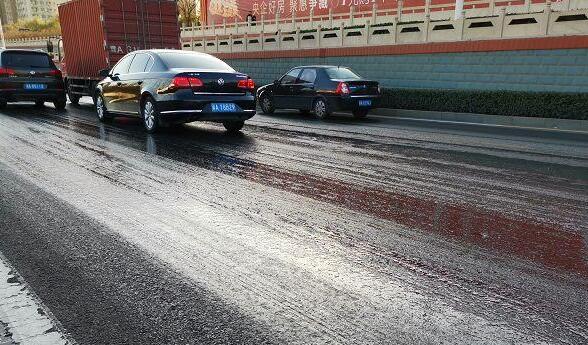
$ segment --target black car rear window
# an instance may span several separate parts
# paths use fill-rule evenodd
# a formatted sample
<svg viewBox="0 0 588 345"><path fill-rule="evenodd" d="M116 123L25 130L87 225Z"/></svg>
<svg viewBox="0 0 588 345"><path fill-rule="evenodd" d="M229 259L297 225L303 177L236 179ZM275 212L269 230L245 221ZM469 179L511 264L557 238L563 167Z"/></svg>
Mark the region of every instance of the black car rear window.
<svg viewBox="0 0 588 345"><path fill-rule="evenodd" d="M48 55L39 53L29 52L10 52L6 51L2 53L2 65L6 67L23 68L51 68L53 64Z"/></svg>
<svg viewBox="0 0 588 345"><path fill-rule="evenodd" d="M330 79L337 80L357 80L361 79L361 77L349 69L348 68L340 67L334 67L332 68L327 68L326 71Z"/></svg>
<svg viewBox="0 0 588 345"><path fill-rule="evenodd" d="M214 70L234 72L234 69L221 60L210 55L198 54L174 53L161 53L160 56L163 61L168 68L191 68L203 70Z"/></svg>

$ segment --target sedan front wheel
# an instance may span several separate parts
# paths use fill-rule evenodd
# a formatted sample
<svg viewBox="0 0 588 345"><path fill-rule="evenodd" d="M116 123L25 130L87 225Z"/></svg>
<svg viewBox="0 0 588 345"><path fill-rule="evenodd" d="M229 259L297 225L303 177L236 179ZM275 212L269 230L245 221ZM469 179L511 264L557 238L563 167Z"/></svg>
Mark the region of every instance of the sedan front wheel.
<svg viewBox="0 0 588 345"><path fill-rule="evenodd" d="M144 126L148 133L153 133L157 131L160 125L159 113L156 108L154 100L151 98L147 98L143 104L142 110L142 114Z"/></svg>

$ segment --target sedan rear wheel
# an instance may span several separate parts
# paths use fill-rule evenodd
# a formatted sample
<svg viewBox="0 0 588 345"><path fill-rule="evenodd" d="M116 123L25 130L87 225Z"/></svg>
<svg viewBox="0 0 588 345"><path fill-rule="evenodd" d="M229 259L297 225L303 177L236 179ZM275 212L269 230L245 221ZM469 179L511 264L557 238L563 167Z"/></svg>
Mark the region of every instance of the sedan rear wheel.
<svg viewBox="0 0 588 345"><path fill-rule="evenodd" d="M352 113L355 118L366 118L368 114L369 110L365 109L356 109L358 110L353 110L353 112Z"/></svg>
<svg viewBox="0 0 588 345"><path fill-rule="evenodd" d="M325 119L329 117L331 113L327 103L324 98L320 98L315 101L313 109L314 111L315 116L320 119Z"/></svg>
<svg viewBox="0 0 588 345"><path fill-rule="evenodd" d="M58 111L62 111L65 110L67 101L65 96L62 97L57 99L53 101L53 103L55 107Z"/></svg>
<svg viewBox="0 0 588 345"><path fill-rule="evenodd" d="M149 97L144 101L142 109L142 114L144 126L148 133L153 133L157 131L160 127L160 123L159 114L156 108L155 103L153 99Z"/></svg>
<svg viewBox="0 0 588 345"><path fill-rule="evenodd" d="M223 126L224 126L228 133L236 133L240 131L243 127L244 125L244 121L227 121L223 122Z"/></svg>
<svg viewBox="0 0 588 345"><path fill-rule="evenodd" d="M263 95L262 96L260 100L261 106L261 108L264 114L270 114L274 113L275 109L274 106L273 101L269 96Z"/></svg>

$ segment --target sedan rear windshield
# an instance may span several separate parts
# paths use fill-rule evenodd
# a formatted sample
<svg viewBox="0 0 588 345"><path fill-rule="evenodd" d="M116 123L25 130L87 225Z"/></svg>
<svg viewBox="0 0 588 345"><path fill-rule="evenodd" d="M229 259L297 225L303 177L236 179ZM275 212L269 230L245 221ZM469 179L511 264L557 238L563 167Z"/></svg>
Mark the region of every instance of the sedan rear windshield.
<svg viewBox="0 0 588 345"><path fill-rule="evenodd" d="M46 54L43 54L31 52L6 52L6 51L2 53L2 65L6 67L21 68L52 68L53 66L52 62Z"/></svg>
<svg viewBox="0 0 588 345"><path fill-rule="evenodd" d="M192 68L202 70L208 70L223 71L234 72L234 69L221 60L212 56L200 54L172 53L163 53L159 55L168 68Z"/></svg>
<svg viewBox="0 0 588 345"><path fill-rule="evenodd" d="M361 77L349 69L347 68L341 67L339 68L336 67L332 68L327 68L326 71L330 79L335 80L357 80L361 79Z"/></svg>

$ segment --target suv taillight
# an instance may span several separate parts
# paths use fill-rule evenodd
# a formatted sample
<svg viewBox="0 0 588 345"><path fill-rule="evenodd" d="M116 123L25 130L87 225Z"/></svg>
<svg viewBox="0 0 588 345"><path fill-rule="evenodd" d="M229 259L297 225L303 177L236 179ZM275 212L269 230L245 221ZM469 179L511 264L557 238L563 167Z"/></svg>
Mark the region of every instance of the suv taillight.
<svg viewBox="0 0 588 345"><path fill-rule="evenodd" d="M49 73L50 76L54 76L57 77L62 78L62 72L58 69L54 69L55 70L51 70Z"/></svg>
<svg viewBox="0 0 588 345"><path fill-rule="evenodd" d="M15 71L13 69L0 67L0 77L6 77L15 75Z"/></svg>
<svg viewBox="0 0 588 345"><path fill-rule="evenodd" d="M179 76L175 76L177 77L174 77L169 87L169 88L174 90L185 89L190 89L194 88L201 87L204 85L201 79L193 77Z"/></svg>
<svg viewBox="0 0 588 345"><path fill-rule="evenodd" d="M344 82L340 82L337 87L336 92L337 94L342 95L348 95L350 92L348 85Z"/></svg>
<svg viewBox="0 0 588 345"><path fill-rule="evenodd" d="M238 87L241 88L250 90L254 90L255 89L255 85L254 81L250 78L246 79L240 80L238 82Z"/></svg>

